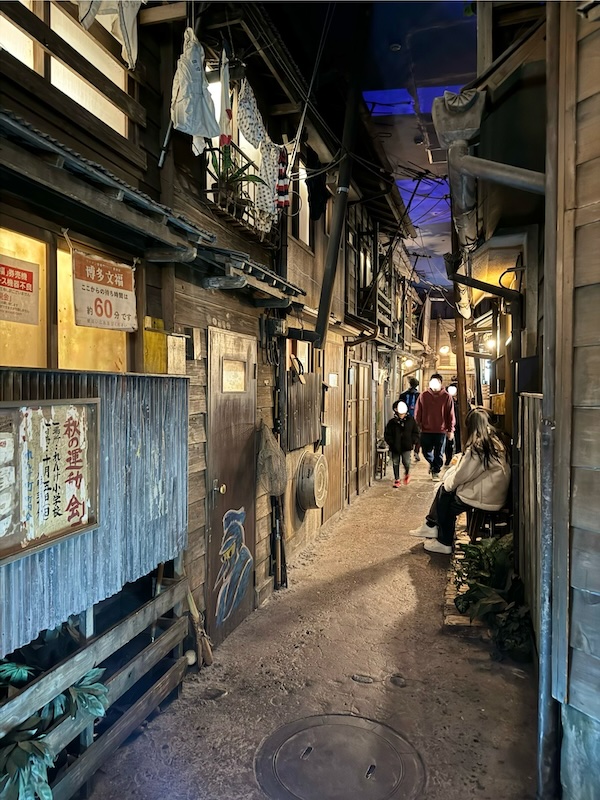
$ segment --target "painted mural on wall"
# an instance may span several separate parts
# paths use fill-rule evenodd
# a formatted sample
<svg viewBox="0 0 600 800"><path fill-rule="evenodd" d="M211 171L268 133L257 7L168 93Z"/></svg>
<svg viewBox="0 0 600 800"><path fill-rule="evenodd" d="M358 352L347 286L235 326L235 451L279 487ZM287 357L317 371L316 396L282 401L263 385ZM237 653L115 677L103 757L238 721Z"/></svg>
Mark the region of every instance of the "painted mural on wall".
<svg viewBox="0 0 600 800"><path fill-rule="evenodd" d="M245 533L244 524L246 516L245 507L236 510L230 509L225 514L223 518L223 534L221 546L219 552L222 564L214 586L215 591L219 588L216 606L216 624L221 625L227 621L239 606L245 595L253 574L253 559L250 551L245 543Z"/></svg>
<svg viewBox="0 0 600 800"><path fill-rule="evenodd" d="M93 401L55 401L34 406L20 406L0 405L0 559L26 554L31 548L48 545L59 538L97 525L97 463L98 455L97 432L97 403Z"/></svg>

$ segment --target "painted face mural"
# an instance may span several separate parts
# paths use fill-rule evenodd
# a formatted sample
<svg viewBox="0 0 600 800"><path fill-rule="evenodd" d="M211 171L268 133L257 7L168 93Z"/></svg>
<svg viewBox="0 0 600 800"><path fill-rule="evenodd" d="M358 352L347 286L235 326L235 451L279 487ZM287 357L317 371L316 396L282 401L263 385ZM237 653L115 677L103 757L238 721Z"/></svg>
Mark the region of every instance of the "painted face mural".
<svg viewBox="0 0 600 800"><path fill-rule="evenodd" d="M250 551L245 544L245 532L243 524L246 516L245 508L241 506L239 510L228 510L223 517L223 536L219 553L222 564L214 586L215 591L220 585L216 606L216 624L221 625L229 618L239 605L245 594L251 579L253 568L253 559Z"/></svg>

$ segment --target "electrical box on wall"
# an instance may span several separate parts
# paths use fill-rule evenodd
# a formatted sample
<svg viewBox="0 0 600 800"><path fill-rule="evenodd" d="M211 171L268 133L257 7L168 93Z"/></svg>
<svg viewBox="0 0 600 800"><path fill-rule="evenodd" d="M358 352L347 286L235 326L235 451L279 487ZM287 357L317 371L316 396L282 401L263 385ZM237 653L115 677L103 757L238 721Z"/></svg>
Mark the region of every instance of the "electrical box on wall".
<svg viewBox="0 0 600 800"><path fill-rule="evenodd" d="M276 336L285 337L288 331L288 327L287 320L274 318L269 318L267 322L267 332L269 336Z"/></svg>

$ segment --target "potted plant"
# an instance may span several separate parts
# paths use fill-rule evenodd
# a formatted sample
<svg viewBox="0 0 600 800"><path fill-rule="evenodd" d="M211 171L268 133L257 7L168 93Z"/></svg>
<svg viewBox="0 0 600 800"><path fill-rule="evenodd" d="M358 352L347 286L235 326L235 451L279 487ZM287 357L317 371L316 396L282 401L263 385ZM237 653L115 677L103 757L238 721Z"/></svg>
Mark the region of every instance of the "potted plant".
<svg viewBox="0 0 600 800"><path fill-rule="evenodd" d="M265 181L257 175L246 172L253 164L249 161L241 167L237 165L232 154L232 149L230 145L225 145L222 149L221 166L214 149L211 154L211 161L216 182L212 184L212 189L214 202L227 210L233 215L242 218L245 209L251 202L250 197L243 187L245 183L261 184L266 185Z"/></svg>

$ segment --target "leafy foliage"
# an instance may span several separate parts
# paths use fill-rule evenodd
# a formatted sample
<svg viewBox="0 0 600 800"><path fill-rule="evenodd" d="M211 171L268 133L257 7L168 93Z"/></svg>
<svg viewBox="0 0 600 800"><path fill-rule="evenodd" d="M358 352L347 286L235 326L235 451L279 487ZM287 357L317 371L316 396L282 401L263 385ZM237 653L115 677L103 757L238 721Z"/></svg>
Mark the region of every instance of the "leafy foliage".
<svg viewBox="0 0 600 800"><path fill-rule="evenodd" d="M51 725L69 713L74 718L79 711L95 717L104 717L108 704L108 688L99 681L105 670L96 668L91 670L64 693L60 694L42 708L39 713L15 728L0 741L0 800L52 800L52 792L49 785L47 771L54 763L54 758L43 738ZM29 670L28 678L33 671L29 667L13 664L4 664L0 666ZM6 673L14 676L16 670L7 668Z"/></svg>
<svg viewBox="0 0 600 800"><path fill-rule="evenodd" d="M471 620L479 619L485 622L490 629L494 643L500 653L506 653L517 660L523 661L530 660L532 647L530 612L524 601L524 589L522 581L513 569L514 541L511 534L498 539L494 538L484 539L474 544L458 545L465 554L457 570L456 585L459 592L454 601L459 613L469 613Z"/></svg>
<svg viewBox="0 0 600 800"><path fill-rule="evenodd" d="M257 175L253 174L247 174L247 170L251 167L251 162L238 166L232 153L232 149L230 145L226 145L222 147L222 163L220 168L215 150L211 151L211 161L214 172L220 185L226 189L233 190L239 187L243 182L266 184L264 180Z"/></svg>
<svg viewBox="0 0 600 800"><path fill-rule="evenodd" d="M12 662L0 662L0 684L18 686L25 684L33 676L35 672L34 668L23 664L19 664Z"/></svg>

